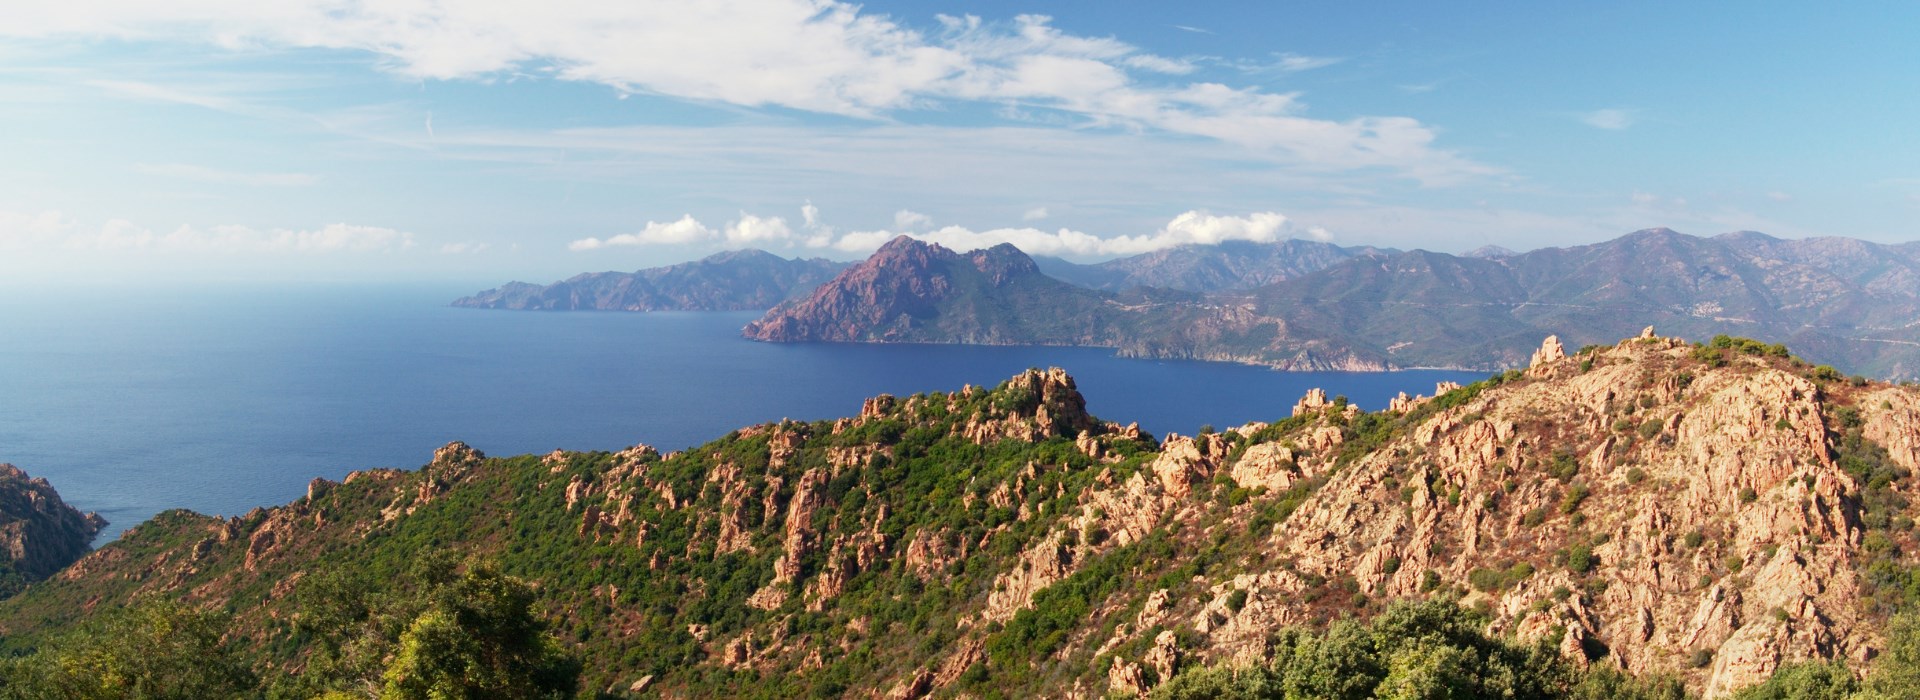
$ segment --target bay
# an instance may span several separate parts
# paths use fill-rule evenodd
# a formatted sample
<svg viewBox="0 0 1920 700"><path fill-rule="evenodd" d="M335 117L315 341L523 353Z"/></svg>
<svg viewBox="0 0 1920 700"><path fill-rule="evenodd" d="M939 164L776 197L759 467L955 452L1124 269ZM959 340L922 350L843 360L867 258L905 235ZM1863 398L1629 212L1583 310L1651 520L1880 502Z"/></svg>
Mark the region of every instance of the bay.
<svg viewBox="0 0 1920 700"><path fill-rule="evenodd" d="M865 397L995 384L1029 367L1060 366L1074 376L1094 415L1162 434L1285 418L1298 397L1315 386L1377 410L1399 391L1431 394L1436 381L1474 381L1480 373L1429 370L1382 373L1289 373L1233 364L1123 359L1097 348L755 343L737 333L756 313L507 312L449 308L444 302L470 290L440 287L355 287L144 289L127 288L7 295L0 302L0 459L51 481L69 502L107 517L113 534L172 507L230 515L299 498L309 480L371 467L419 467L441 444L460 439L493 456L569 450L615 450L643 442L667 451L698 445L742 426L781 419L812 420L854 415Z"/></svg>

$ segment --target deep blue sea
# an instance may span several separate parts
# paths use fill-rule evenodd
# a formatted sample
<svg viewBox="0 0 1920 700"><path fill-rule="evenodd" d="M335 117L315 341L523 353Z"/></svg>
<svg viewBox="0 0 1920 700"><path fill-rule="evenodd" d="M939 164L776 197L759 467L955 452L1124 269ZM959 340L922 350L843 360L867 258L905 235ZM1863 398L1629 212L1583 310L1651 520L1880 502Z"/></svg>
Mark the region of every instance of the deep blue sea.
<svg viewBox="0 0 1920 700"><path fill-rule="evenodd" d="M164 509L182 507L225 516L298 498L312 477L342 478L350 470L379 466L418 467L446 442L460 439L494 456L567 449L616 450L642 441L668 451L697 445L741 426L784 418L807 420L854 415L866 396L992 385L1028 367L1061 366L1074 375L1094 414L1109 420L1136 422L1156 435L1285 418L1304 391L1318 386L1373 410L1398 391L1431 393L1437 380L1472 381L1482 375L1462 372L1288 373L1231 364L1121 359L1102 349L759 343L737 337L754 313L509 312L448 308L445 303L471 289L338 287L287 289L106 290L5 295L0 303L0 459L50 480L68 501L110 519L110 537Z"/></svg>

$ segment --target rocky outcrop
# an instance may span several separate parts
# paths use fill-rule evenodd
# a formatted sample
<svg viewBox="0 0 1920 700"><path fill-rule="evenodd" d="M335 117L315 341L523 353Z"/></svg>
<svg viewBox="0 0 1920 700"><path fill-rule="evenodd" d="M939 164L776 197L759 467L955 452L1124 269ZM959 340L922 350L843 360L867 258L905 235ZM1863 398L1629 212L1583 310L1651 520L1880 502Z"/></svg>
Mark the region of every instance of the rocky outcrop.
<svg viewBox="0 0 1920 700"><path fill-rule="evenodd" d="M1565 358L1564 349L1557 336L1548 336L1539 349L1534 352L1529 363L1529 369L1535 369L1552 362Z"/></svg>
<svg viewBox="0 0 1920 700"><path fill-rule="evenodd" d="M1294 405L1291 416L1299 416L1311 412L1318 411L1330 405L1325 390L1317 387L1310 390Z"/></svg>
<svg viewBox="0 0 1920 700"><path fill-rule="evenodd" d="M1107 428L1086 413L1085 399L1077 390L1073 379L1062 369L1056 367L1045 370L1029 370L1012 378L1001 389L1008 400L987 407L987 412L969 418L960 431L961 435L978 445L1008 439L1032 442L1058 436L1076 436L1081 433L1106 432Z"/></svg>
<svg viewBox="0 0 1920 700"><path fill-rule="evenodd" d="M81 512L64 502L45 478L35 478L11 464L0 464L0 566L11 569L28 582L47 578L86 554L94 537L108 523L97 514Z"/></svg>

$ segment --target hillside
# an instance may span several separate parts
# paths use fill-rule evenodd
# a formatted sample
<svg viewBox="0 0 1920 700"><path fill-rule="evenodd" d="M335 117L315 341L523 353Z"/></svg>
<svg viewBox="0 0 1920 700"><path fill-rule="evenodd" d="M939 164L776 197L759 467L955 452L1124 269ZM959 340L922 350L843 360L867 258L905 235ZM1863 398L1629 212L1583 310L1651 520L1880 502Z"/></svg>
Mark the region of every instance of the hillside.
<svg viewBox="0 0 1920 700"><path fill-rule="evenodd" d="M1058 279L1089 288L1117 292L1140 286L1206 293L1252 289L1324 269L1355 257L1377 256L1398 252L1370 247L1345 247L1323 242L1291 239L1273 243L1229 241L1211 245L1189 244L1093 264L1083 265L1052 258L1036 259L1043 272Z"/></svg>
<svg viewBox="0 0 1920 700"><path fill-rule="evenodd" d="M64 502L54 488L44 478L35 478L11 464L0 463L0 597L10 595L28 583L49 577L87 553L95 536L108 523L96 513L83 513Z"/></svg>
<svg viewBox="0 0 1920 700"><path fill-rule="evenodd" d="M514 282L453 301L455 307L528 310L716 311L766 309L796 295L804 294L839 271L845 264L819 259L787 259L759 250L725 251L697 261L627 273L619 272L587 273L548 285Z"/></svg>
<svg viewBox="0 0 1920 700"><path fill-rule="evenodd" d="M1429 599L1479 612L1477 628L1516 645L1548 644L1547 696L1563 696L1587 666L1676 678L1715 698L1802 658L1836 658L1861 669L1888 648L1887 617L1911 607L1916 585L1910 474L1920 466L1920 390L1847 379L1737 338L1700 346L1647 334L1566 358L1551 341L1534 367L1369 414L1312 393L1288 415L1216 433L1158 438L1089 416L1071 378L1058 370L1025 372L993 389L870 399L852 419L752 426L695 449L664 455L649 448L492 459L456 442L418 471L358 471L339 483L316 480L303 500L229 519L171 511L0 606L0 630L16 645L149 594L231 612L235 641L265 674L300 674L309 647L297 630L321 573L393 580L426 551L485 557L536 587L539 608L585 667L585 688L617 695L788 697L796 695L1034 697L1136 692L1201 669L1277 663L1281 629L1318 630L1341 618L1408 615L1394 600Z"/></svg>

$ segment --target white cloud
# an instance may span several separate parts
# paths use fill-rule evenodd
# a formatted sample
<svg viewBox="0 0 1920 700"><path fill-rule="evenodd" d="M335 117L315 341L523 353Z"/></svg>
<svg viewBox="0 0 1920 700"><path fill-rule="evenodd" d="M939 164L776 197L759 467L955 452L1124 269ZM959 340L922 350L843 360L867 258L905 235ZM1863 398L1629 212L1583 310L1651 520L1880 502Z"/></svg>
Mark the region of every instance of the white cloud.
<svg viewBox="0 0 1920 700"><path fill-rule="evenodd" d="M439 253L451 255L476 254L481 253L491 249L491 243L468 241L443 244L439 249Z"/></svg>
<svg viewBox="0 0 1920 700"><path fill-rule="evenodd" d="M1338 63L1345 59L1334 57L1316 57L1287 52L1279 55L1275 68L1287 72L1299 72L1324 67Z"/></svg>
<svg viewBox="0 0 1920 700"><path fill-rule="evenodd" d="M269 229L263 230L237 225L222 225L202 230L185 225L163 235L123 220L108 221L97 234L76 236L70 240L75 248L136 251L155 250L212 253L352 253L383 252L408 249L415 245L412 234L388 228L337 223L312 230Z"/></svg>
<svg viewBox="0 0 1920 700"><path fill-rule="evenodd" d="M111 219L93 229L56 211L29 215L0 210L0 250L33 251L132 252L181 252L227 254L289 254L377 253L409 250L415 246L414 234L389 228L338 223L310 230L262 229L239 225L221 225L204 228L183 225L164 234L123 219Z"/></svg>
<svg viewBox="0 0 1920 700"><path fill-rule="evenodd" d="M791 228L782 217L760 217L742 212L739 218L719 229L710 227L688 214L672 222L649 221L641 231L616 235L605 238L591 237L572 241L568 245L569 250L578 252L589 251L610 247L701 244L722 242L733 245L764 245L790 241L793 236ZM809 204L803 207L803 216L810 208L817 217L817 210Z"/></svg>
<svg viewBox="0 0 1920 700"><path fill-rule="evenodd" d="M1776 202L1789 202L1793 200L1793 196L1785 192L1777 191L1767 192L1765 197L1770 200Z"/></svg>
<svg viewBox="0 0 1920 700"><path fill-rule="evenodd" d="M813 228L819 226L819 209L811 201L807 201L801 208L804 225L808 228Z"/></svg>
<svg viewBox="0 0 1920 700"><path fill-rule="evenodd" d="M1191 61L1182 59L1174 59L1148 54L1136 54L1126 58L1123 62L1126 66L1154 72L1171 75L1184 75L1194 72L1199 67Z"/></svg>
<svg viewBox="0 0 1920 700"><path fill-rule="evenodd" d="M896 212L894 216L895 227L902 230L914 230L929 227L933 224L933 219L929 216L921 213L903 209Z"/></svg>
<svg viewBox="0 0 1920 700"><path fill-rule="evenodd" d="M808 248L837 250L848 253L868 253L901 234L960 250L972 250L1009 242L1029 253L1041 255L1104 256L1129 255L1185 244L1211 244L1234 240L1269 242L1283 239L1295 230L1285 216L1274 212L1260 212L1242 216L1219 216L1197 211L1184 212L1153 233L1104 237L1063 227L1052 232L1029 227L991 229L979 231L952 225L929 230L933 219L909 210L898 211L894 230L851 231L841 234L816 222L798 243ZM796 235L781 217L763 218L742 212L739 219L717 230L688 215L670 223L650 222L641 232L575 240L568 245L571 251L590 251L608 247L678 244L721 244L738 245L795 244ZM1323 241L1330 237L1322 228L1305 229L1304 235Z"/></svg>
<svg viewBox="0 0 1920 700"><path fill-rule="evenodd" d="M726 242L733 244L761 244L787 241L794 233L781 217L770 217L764 218L742 213L739 219L727 226L725 233Z"/></svg>
<svg viewBox="0 0 1920 700"><path fill-rule="evenodd" d="M319 182L319 176L302 173L255 173L231 171L186 164L137 164L132 168L137 172L152 175L220 184L234 184L254 186L307 186Z"/></svg>
<svg viewBox="0 0 1920 700"><path fill-rule="evenodd" d="M1590 126L1606 130L1623 130L1632 126L1637 120L1638 110L1614 108L1596 110L1579 115L1580 120Z"/></svg>
<svg viewBox="0 0 1920 700"><path fill-rule="evenodd" d="M157 4L148 0L75 0L59 3L0 3L0 37L174 41L236 49L315 48L372 53L384 70L414 79L479 80L530 75L607 85L621 91L754 107L771 106L881 120L898 111L943 109L962 100L995 104L1044 123L1060 118L1073 126L1157 131L1206 137L1281 153L1306 165L1335 169L1388 168L1426 183L1490 170L1433 144L1434 130L1408 117L1368 116L1339 121L1307 118L1294 96L1176 80L1193 69L1192 61L1156 56L1118 39L1072 35L1055 28L1048 17L1027 14L1005 23L942 15L937 29L923 32L891 17L832 0L695 0L613 3L596 0L558 0L542 3L197 0ZM139 97L234 111L245 106L143 83L95 81L95 86ZM1323 66L1339 59L1282 53L1276 67L1293 72Z"/></svg>
<svg viewBox="0 0 1920 700"><path fill-rule="evenodd" d="M721 237L720 233L706 226L689 214L673 222L659 222L649 221L640 232L615 235L605 239L591 237L572 241L567 248L574 251L587 251L614 246L635 246L669 244L686 244L710 241Z"/></svg>
<svg viewBox="0 0 1920 700"><path fill-rule="evenodd" d="M1255 213L1245 217L1217 216L1190 210L1176 217L1160 230L1151 234L1104 237L1063 227L1051 232L1028 227L976 231L960 226L948 226L925 232L897 231L860 231L847 233L831 243L832 247L848 253L866 253L902 234L962 251L985 248L1002 243L1010 243L1032 255L1066 255L1086 257L1129 255L1185 244L1210 244L1233 240L1268 242L1281 240L1289 229L1287 217L1273 212Z"/></svg>
<svg viewBox="0 0 1920 700"><path fill-rule="evenodd" d="M1023 212L1022 219L1026 221L1033 221L1046 219L1049 215L1047 207L1036 207Z"/></svg>
<svg viewBox="0 0 1920 700"><path fill-rule="evenodd" d="M57 211L51 211L29 214L0 210L0 250L26 250L56 245L64 241L78 230L78 223Z"/></svg>

